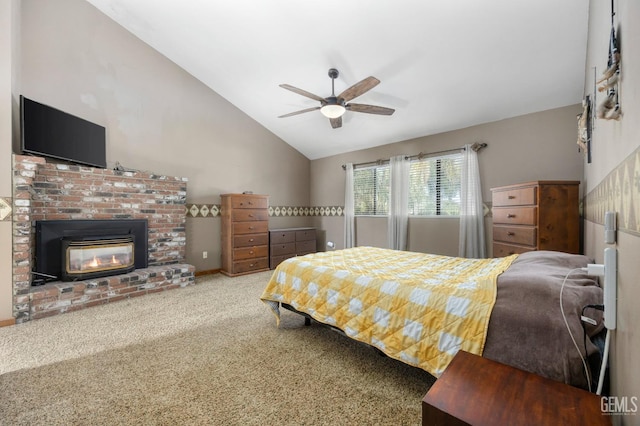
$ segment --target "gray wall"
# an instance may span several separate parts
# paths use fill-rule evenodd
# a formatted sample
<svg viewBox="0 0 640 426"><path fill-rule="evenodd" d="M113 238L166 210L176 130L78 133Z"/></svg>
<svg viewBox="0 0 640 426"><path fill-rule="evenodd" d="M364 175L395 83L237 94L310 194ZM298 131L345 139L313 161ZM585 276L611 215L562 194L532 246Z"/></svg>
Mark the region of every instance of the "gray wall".
<svg viewBox="0 0 640 426"><path fill-rule="evenodd" d="M640 3L636 0L617 0L615 4L616 13L615 20L622 53L621 68L620 101L624 117L619 121L596 120L593 133L592 164L585 164L585 178L588 193L606 182L618 182L606 187L607 207L598 210L613 210L629 222L621 221L620 228L627 228L618 232L617 245L604 245L602 221L588 216L585 225L585 253L602 263L604 247L615 247L618 252L618 305L617 326L612 339L612 352L610 362L613 394L620 397L640 397L640 370L638 366L638 354L640 350L640 337L636 328L640 322L640 310L637 305L640 298L640 264L638 260L640 252L640 160L640 97L640 28L637 24L640 20ZM611 20L610 2L591 0L589 9L590 13L585 89L586 94L593 93L594 67L598 78L606 67ZM637 416L619 416L617 420L624 424L635 424L639 421ZM603 96L598 94L596 106L602 102Z"/></svg>
<svg viewBox="0 0 640 426"><path fill-rule="evenodd" d="M396 155L425 153L457 148L472 142L486 142L489 146L479 152L483 199L488 206L491 202L490 188L536 180L581 180L583 176L583 154L579 153L576 141L576 114L582 110L578 104L550 110L444 133L316 160L311 162L311 203L315 205L344 205L344 172L340 166L348 162L357 163L389 158ZM459 220L450 218L409 218L409 250L457 256ZM387 246L387 233L386 218L368 218L356 218L356 241L358 245ZM324 239L334 241L338 248L343 247L343 232L344 222L342 217L315 218L316 225L325 229ZM486 220L487 244L491 249L491 220L488 216Z"/></svg>
<svg viewBox="0 0 640 426"><path fill-rule="evenodd" d="M81 0L22 0L21 37L21 87L14 97L20 94L107 127L107 156L108 168L120 162L124 167L189 178L187 203L202 204L219 204L221 193L249 191L269 195L272 205L308 205L309 160L200 82L87 3ZM220 267L220 217L187 218L187 261L201 271ZM298 226L307 224L308 218L276 218L274 226ZM202 259L202 251L208 251L208 259Z"/></svg>
<svg viewBox="0 0 640 426"><path fill-rule="evenodd" d="M0 1L0 159L0 197L6 204L11 205L12 201L12 173L11 156L13 132L13 118L12 114L13 106L12 94L13 88L17 83L16 73L18 56L17 51L19 24L19 5L17 0ZM12 288L13 274L12 239L13 227L10 215L4 219L0 218L0 325L7 325L13 323L12 312L13 297Z"/></svg>

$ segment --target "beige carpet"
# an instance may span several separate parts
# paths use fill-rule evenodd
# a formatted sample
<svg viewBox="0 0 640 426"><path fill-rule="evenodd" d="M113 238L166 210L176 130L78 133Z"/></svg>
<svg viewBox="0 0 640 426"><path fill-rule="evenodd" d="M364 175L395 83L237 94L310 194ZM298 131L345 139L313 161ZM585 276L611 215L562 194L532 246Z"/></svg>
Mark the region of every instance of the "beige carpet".
<svg viewBox="0 0 640 426"><path fill-rule="evenodd" d="M301 316L284 312L280 328L276 328L274 315L258 299L271 273L267 272L235 278L218 275L200 278L196 286L142 297L0 329L0 425L356 425L419 425L421 420L421 400L434 379L425 372L377 354L374 350L316 323L306 328Z"/></svg>

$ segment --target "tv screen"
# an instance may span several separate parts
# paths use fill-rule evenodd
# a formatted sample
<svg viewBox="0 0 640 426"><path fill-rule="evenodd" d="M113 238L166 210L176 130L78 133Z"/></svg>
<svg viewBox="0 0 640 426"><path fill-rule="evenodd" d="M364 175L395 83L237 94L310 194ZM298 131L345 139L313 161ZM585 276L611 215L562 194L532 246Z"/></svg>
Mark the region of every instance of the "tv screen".
<svg viewBox="0 0 640 426"><path fill-rule="evenodd" d="M76 163L103 168L106 168L106 135L104 127L21 96L21 119L22 149L23 153L28 153L65 160Z"/></svg>

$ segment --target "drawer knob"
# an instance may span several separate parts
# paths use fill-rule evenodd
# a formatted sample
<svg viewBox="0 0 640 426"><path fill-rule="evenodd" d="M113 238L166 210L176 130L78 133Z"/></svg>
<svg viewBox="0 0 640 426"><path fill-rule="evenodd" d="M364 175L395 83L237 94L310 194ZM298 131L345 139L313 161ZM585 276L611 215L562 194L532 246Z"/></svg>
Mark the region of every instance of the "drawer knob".
<svg viewBox="0 0 640 426"><path fill-rule="evenodd" d="M516 216L515 214L509 213L508 215L507 213L507 218L515 218Z"/></svg>
<svg viewBox="0 0 640 426"><path fill-rule="evenodd" d="M506 235L510 236L514 236L515 234L515 233L510 231L506 233L508 234Z"/></svg>
<svg viewBox="0 0 640 426"><path fill-rule="evenodd" d="M253 218L254 217L253 214L248 214L248 217Z"/></svg>
<svg viewBox="0 0 640 426"><path fill-rule="evenodd" d="M254 254L254 251L252 250L250 250L249 254Z"/></svg>
<svg viewBox="0 0 640 426"><path fill-rule="evenodd" d="M250 238L249 242L253 242L255 240L252 238Z"/></svg>
<svg viewBox="0 0 640 426"><path fill-rule="evenodd" d="M251 230L255 228L253 226L249 226L249 227L247 228Z"/></svg>
<svg viewBox="0 0 640 426"><path fill-rule="evenodd" d="M514 199L517 198L513 195L510 195L509 194L508 199Z"/></svg>

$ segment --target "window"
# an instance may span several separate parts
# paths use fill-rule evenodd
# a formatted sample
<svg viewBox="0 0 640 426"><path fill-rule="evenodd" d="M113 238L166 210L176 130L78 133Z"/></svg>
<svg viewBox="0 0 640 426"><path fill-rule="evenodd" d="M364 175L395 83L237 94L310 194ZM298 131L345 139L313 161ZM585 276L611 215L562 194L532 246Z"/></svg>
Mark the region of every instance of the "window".
<svg viewBox="0 0 640 426"><path fill-rule="evenodd" d="M457 153L451 155L426 158L412 161L410 166L409 189L409 216L458 216L460 211L461 168L462 160L462 155ZM354 212L356 216L364 216L368 215L381 216L389 215L390 168L388 164L360 167L354 169Z"/></svg>
<svg viewBox="0 0 640 426"><path fill-rule="evenodd" d="M389 164L384 164L354 169L354 215L387 215L389 211L389 195L390 173Z"/></svg>
<svg viewBox="0 0 640 426"><path fill-rule="evenodd" d="M418 216L458 216L460 212L460 199L462 154L454 154L449 156L434 157L413 161L410 166L409 199L409 215Z"/></svg>

